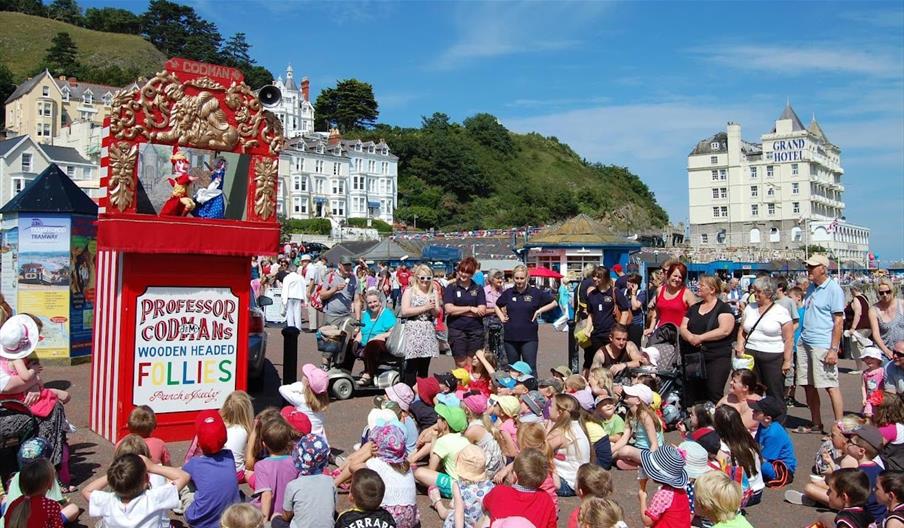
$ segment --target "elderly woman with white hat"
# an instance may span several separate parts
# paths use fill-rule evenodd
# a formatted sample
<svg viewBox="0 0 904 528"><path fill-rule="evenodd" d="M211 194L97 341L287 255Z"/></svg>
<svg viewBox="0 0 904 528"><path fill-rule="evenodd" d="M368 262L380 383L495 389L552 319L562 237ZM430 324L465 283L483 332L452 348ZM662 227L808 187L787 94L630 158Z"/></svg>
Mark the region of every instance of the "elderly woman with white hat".
<svg viewBox="0 0 904 528"><path fill-rule="evenodd" d="M23 404L30 408L43 399L39 378L35 376L24 380L15 369L13 362L29 356L36 348L40 338L39 327L30 315L20 314L8 319L0 328L0 357L4 360L0 366L0 399L21 399ZM0 418L0 438L39 436L45 439L50 446L49 459L53 465L60 466L60 479L68 485L68 449L66 445L66 434L70 427L69 423L66 419L62 404L58 401L37 414L23 412L19 414L8 414ZM32 420L37 421L38 431L33 431Z"/></svg>

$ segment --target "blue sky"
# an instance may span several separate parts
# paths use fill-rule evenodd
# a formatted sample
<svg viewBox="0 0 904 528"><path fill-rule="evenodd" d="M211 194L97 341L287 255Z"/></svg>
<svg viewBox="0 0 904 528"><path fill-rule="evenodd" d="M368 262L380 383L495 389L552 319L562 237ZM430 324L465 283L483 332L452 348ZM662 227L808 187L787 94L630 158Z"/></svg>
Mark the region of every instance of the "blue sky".
<svg viewBox="0 0 904 528"><path fill-rule="evenodd" d="M313 93L351 76L373 84L380 107L380 122L417 127L421 117L440 110L458 121L480 111L495 114L510 130L557 136L589 160L627 166L651 187L675 223L687 218L686 156L698 140L724 129L727 121L740 122L745 139L759 141L759 136L770 129L788 99L806 124L815 113L829 139L841 147L848 221L872 228L872 248L884 260L904 258L904 9L900 2L588 2L314 2L283 0L196 0L188 2L227 35L240 31L247 33L255 59L278 75L291 63L298 77L309 76ZM141 13L147 2L117 4ZM110 1L92 0L87 5L113 5Z"/></svg>

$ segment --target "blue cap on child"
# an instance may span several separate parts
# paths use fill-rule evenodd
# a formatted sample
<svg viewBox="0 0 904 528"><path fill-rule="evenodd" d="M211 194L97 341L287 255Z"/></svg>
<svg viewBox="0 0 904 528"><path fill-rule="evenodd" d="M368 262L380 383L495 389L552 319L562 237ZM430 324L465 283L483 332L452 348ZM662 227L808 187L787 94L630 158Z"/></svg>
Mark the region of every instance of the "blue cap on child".
<svg viewBox="0 0 904 528"><path fill-rule="evenodd" d="M17 461L20 469L30 462L38 459L47 457L50 450L50 445L46 440L40 437L36 437L25 441L21 444L17 454Z"/></svg>

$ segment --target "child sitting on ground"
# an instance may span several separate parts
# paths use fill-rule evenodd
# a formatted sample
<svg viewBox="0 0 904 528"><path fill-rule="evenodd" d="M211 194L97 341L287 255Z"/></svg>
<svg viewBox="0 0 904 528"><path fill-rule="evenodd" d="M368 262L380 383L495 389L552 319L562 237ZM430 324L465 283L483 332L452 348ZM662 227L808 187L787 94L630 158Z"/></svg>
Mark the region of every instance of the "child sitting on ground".
<svg viewBox="0 0 904 528"><path fill-rule="evenodd" d="M520 399L521 405L518 423L542 423L544 419L544 410L547 404L546 398L537 390L532 390L525 394L521 394Z"/></svg>
<svg viewBox="0 0 904 528"><path fill-rule="evenodd" d="M842 468L828 475L826 480L830 490L829 495L829 506L837 511L837 515L830 512L819 514L817 524L823 528L868 528L872 522L872 518L864 506L870 493L869 479L861 470L853 468Z"/></svg>
<svg viewBox="0 0 904 528"><path fill-rule="evenodd" d="M724 473L717 471L711 471L703 474L697 478L694 486L695 504L695 512L704 519L713 523L712 528L753 528L740 511L742 495L741 486Z"/></svg>
<svg viewBox="0 0 904 528"><path fill-rule="evenodd" d="M396 524L391 514L380 506L385 493L385 485L377 473L370 469L364 468L354 472L350 489L349 501L352 507L339 515L335 523L335 528L355 528L363 526L386 528L396 528Z"/></svg>
<svg viewBox="0 0 904 528"><path fill-rule="evenodd" d="M262 443L271 456L257 462L254 467L255 483L253 505L259 507L266 518L270 519L284 503L285 488L290 482L298 477L298 471L290 453L296 438L294 431L284 420L271 420L262 430Z"/></svg>
<svg viewBox="0 0 904 528"><path fill-rule="evenodd" d="M152 408L146 405L141 405L134 408L130 414L128 419L127 426L130 433L135 434L144 439L150 454L149 458L155 463L171 466L171 458L165 442L159 438L152 436L157 424L156 416Z"/></svg>
<svg viewBox="0 0 904 528"><path fill-rule="evenodd" d="M244 391L234 391L227 396L220 411L227 430L227 439L225 448L231 451L235 460L236 474L239 482L244 482L245 453L249 436L254 426L254 411L251 397Z"/></svg>
<svg viewBox="0 0 904 528"><path fill-rule="evenodd" d="M252 429L246 444L246 448L244 456L245 464L244 473L243 477L250 485L254 490L254 474L253 469L256 462L268 456L268 454L262 443L261 436L261 432L269 421L274 420L284 420L285 418L278 407L267 407L259 413L255 417ZM193 447L199 452L197 445L197 436L194 441L195 445ZM191 458L187 452L185 462L186 464ZM310 424L309 418L307 423Z"/></svg>
<svg viewBox="0 0 904 528"><path fill-rule="evenodd" d="M629 528L624 521L624 513L622 509L614 500L588 496L580 503L580 515L578 519L578 523L579 528Z"/></svg>
<svg viewBox="0 0 904 528"><path fill-rule="evenodd" d="M581 506L573 510L568 520L568 528L579 528L579 518L582 513L582 508L586 499L591 498L607 499L611 495L613 488L611 477L608 471L595 464L588 463L580 466L577 474L576 485L576 494L581 500Z"/></svg>
<svg viewBox="0 0 904 528"><path fill-rule="evenodd" d="M555 528L557 520L556 508L548 494L538 489L547 477L550 463L541 451L531 448L522 449L514 461L515 486L500 485L493 488L483 499L483 508L492 523L510 517L524 517L537 528Z"/></svg>
<svg viewBox="0 0 904 528"><path fill-rule="evenodd" d="M842 419L832 425L829 438L824 440L817 451L812 469L811 480L824 482L824 476L839 468L846 467L857 467L857 461L846 453L847 439L845 434L862 426L864 422L859 416L850 414L842 417Z"/></svg>
<svg viewBox="0 0 904 528"><path fill-rule="evenodd" d="M688 476L685 470L685 460L676 448L670 444L661 446L654 452L645 449L640 452L641 463L644 472L648 478L661 485L647 504L645 492L640 494L640 506L644 527L691 528L691 513L686 491Z"/></svg>
<svg viewBox="0 0 904 528"><path fill-rule="evenodd" d="M292 460L298 476L286 485L283 501L274 503L274 511L280 511L281 515L273 517L271 524L273 528L329 528L333 526L336 502L336 490L332 480L324 471L329 461L329 447L322 437L312 434L307 434L299 440L292 452Z"/></svg>
<svg viewBox="0 0 904 528"><path fill-rule="evenodd" d="M594 415L600 422L600 424L612 444L618 443L625 431L625 423L623 418L616 413L616 402L614 397L610 395L601 395L596 398L595 403L595 411Z"/></svg>
<svg viewBox="0 0 904 528"><path fill-rule="evenodd" d="M124 454L113 461L104 476L99 477L83 489L82 494L88 504L89 516L100 517L104 526L113 527L127 526L138 528L150 528L159 526L160 514L180 506L179 491L186 486L191 477L185 471L153 463L149 459L133 454ZM160 475L172 482L148 490L148 473ZM114 491L110 492L101 491L108 486ZM192 526L202 526L193 522ZM207 525L213 527L218 524Z"/></svg>
<svg viewBox="0 0 904 528"><path fill-rule="evenodd" d="M60 503L46 496L55 482L55 470L49 461L44 458L38 458L25 465L19 473L19 483L21 491L21 495L10 503L4 515L4 525L12 527L39 526L45 528L62 528L64 522L68 522L69 518L62 512Z"/></svg>
<svg viewBox="0 0 904 528"><path fill-rule="evenodd" d="M784 404L772 396L766 396L749 404L753 412L753 418L759 423L755 437L761 449L763 478L767 487L780 487L792 482L797 463L793 444L790 437L782 424L774 421L776 417L781 416L784 412Z"/></svg>
<svg viewBox="0 0 904 528"><path fill-rule="evenodd" d="M221 518L220 523L220 528L260 528L264 526L265 522L263 515L260 511L249 504L240 503L232 505L226 509Z"/></svg>
<svg viewBox="0 0 904 528"><path fill-rule="evenodd" d="M882 528L904 528L904 472L896 471L883 471L877 480L876 495L880 503L886 507L887 513Z"/></svg>
<svg viewBox="0 0 904 528"><path fill-rule="evenodd" d="M604 367L597 367L590 370L587 381L595 398L608 395L613 395L613 378L609 370Z"/></svg>
<svg viewBox="0 0 904 528"><path fill-rule="evenodd" d="M444 504L437 488L431 488L428 493L432 506L443 520L443 528L478 528L483 517L482 504L483 499L495 485L488 478L485 470L486 459L481 449L474 445L469 445L460 451L457 458L457 468L460 480L453 482L453 500L450 509ZM463 523L457 524L460 518Z"/></svg>
<svg viewBox="0 0 904 528"><path fill-rule="evenodd" d="M329 406L329 397L328 392L329 380L327 372L309 363L302 366L302 378L297 382L279 387L279 393L285 400L307 415L312 425L312 433L327 438L324 428L323 412Z"/></svg>
<svg viewBox="0 0 904 528"><path fill-rule="evenodd" d="M23 468L35 460L48 459L51 449L47 441L40 437L36 437L23 442L20 446L17 456L18 468ZM8 484L6 495L3 499L3 504L7 507L23 494L20 484L20 472L16 472L11 478ZM46 497L59 503L66 503L58 482L55 478L49 490L45 493ZM66 517L66 521L74 521L78 516L80 511L77 505L70 503L62 507L62 514Z"/></svg>
<svg viewBox="0 0 904 528"><path fill-rule="evenodd" d="M457 480L456 461L458 453L471 442L460 433L467 428L467 419L464 412L460 407L454 408L439 404L434 408L439 417L435 426L435 437L407 459L412 465L429 453L429 461L427 467L419 467L415 472L415 480L426 487L434 486L438 487L444 498L452 498L452 481Z"/></svg>
<svg viewBox="0 0 904 528"><path fill-rule="evenodd" d="M231 451L224 449L227 435L225 424L219 413L213 410L200 411L196 418L196 433L202 454L191 459L183 466L183 470L189 474L195 490L192 497L187 498L183 517L192 528L217 528L221 516L228 506L240 501L238 486L235 476L235 464Z"/></svg>

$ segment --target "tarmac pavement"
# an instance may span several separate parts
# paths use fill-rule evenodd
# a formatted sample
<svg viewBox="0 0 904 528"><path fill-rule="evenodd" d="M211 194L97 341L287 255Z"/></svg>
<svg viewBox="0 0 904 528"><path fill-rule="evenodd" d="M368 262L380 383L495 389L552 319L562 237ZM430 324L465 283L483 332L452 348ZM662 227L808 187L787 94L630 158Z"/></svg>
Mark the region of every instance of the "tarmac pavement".
<svg viewBox="0 0 904 528"><path fill-rule="evenodd" d="M70 436L73 482L80 489L91 480L103 473L112 457L113 445L88 430L90 364L65 367L45 366L42 376L48 385L71 390L72 400L66 407L67 418L79 429ZM375 391L344 401L334 401L325 412L326 430L332 446L348 451L358 441ZM762 503L748 510L748 519L755 527L803 527L809 525L819 513L816 509L788 504L783 501L784 490L767 489ZM280 328L269 327L268 332L268 358L262 392L254 394L256 412L270 405L283 405L277 391L282 371L282 339ZM637 498L636 474L632 471L613 471L614 498L625 510L627 524L633 528L642 526ZM540 328L540 349L538 359L541 377L555 366L566 362L567 335L556 331L548 324ZM792 434L798 459L798 468L791 488L800 489L806 483L815 452L820 442L820 436ZM845 373L854 366L851 360L841 360L841 383L846 412L859 412L859 377ZM299 340L298 360L299 374L302 364L309 362L320 364L313 334L303 333ZM425 495L419 495L423 528L439 528L442 524ZM579 502L576 498L560 498L560 527L567 526L567 517ZM809 421L809 410L805 408L790 409L789 429ZM451 356L441 356L431 363L431 373L450 370L453 364ZM174 461L181 461L189 444L185 441L168 445ZM821 409L824 424L830 424L833 420L827 397L823 394ZM94 521L83 511L78 526L94 526ZM70 499L85 509L85 504L80 494L70 494ZM338 507L340 512L349 506L345 495L340 495ZM666 434L666 440L677 444L678 436L675 432ZM798 399L803 401L803 391L798 389ZM656 489L651 482L647 491L651 493ZM182 517L174 516L178 522Z"/></svg>

